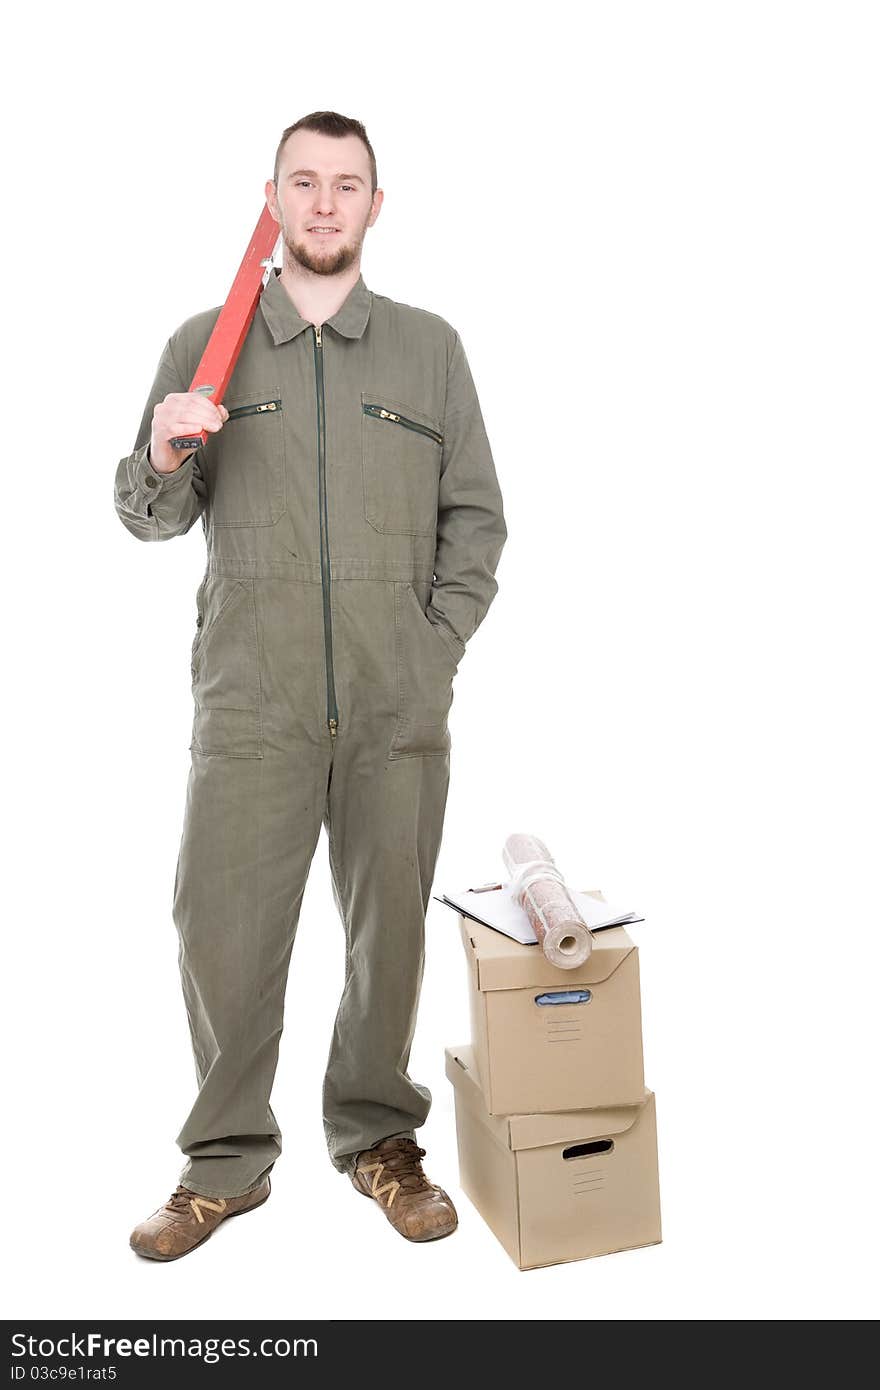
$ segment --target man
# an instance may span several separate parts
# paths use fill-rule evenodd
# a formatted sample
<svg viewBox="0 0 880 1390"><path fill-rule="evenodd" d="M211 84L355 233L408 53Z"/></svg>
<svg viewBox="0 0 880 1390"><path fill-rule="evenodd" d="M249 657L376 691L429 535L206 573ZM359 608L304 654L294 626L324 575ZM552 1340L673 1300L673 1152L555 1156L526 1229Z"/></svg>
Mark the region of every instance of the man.
<svg viewBox="0 0 880 1390"><path fill-rule="evenodd" d="M141 1255L166 1261L190 1252L224 1220L265 1202L282 1139L269 1100L277 1062L287 973L304 887L322 824L327 828L333 890L346 935L345 983L333 1033L323 1092L325 1134L332 1163L410 1240L432 1240L456 1229L457 1216L449 1196L425 1177L414 1132L427 1118L432 1095L407 1074L423 969L425 916L442 832L448 785L452 686L462 655L498 590L494 575L507 536L499 487L475 389L459 336L442 318L368 291L359 270L363 243L382 206L374 155L361 122L318 111L285 130L265 194L283 239L283 267L269 276L222 407L187 389L220 309L191 317L173 333L163 353L133 452L117 466L114 501L123 524L140 540L163 540L184 534L201 518L209 556L199 591L192 663L194 718L186 809L173 897L181 974L200 1089L177 1141L187 1160L172 1198L132 1232L131 1245ZM210 433L203 449L183 457L168 441L204 427Z"/></svg>

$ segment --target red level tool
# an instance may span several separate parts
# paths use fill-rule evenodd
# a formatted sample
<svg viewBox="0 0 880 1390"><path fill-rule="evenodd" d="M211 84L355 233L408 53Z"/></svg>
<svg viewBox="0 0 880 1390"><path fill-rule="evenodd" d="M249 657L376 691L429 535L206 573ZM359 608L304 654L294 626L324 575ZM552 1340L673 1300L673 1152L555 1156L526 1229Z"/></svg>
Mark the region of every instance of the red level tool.
<svg viewBox="0 0 880 1390"><path fill-rule="evenodd" d="M272 271L272 257L281 231L266 205L261 214L226 300L220 312L190 386L189 391L210 396L214 404L220 404L234 369L257 307L261 293ZM208 431L203 429L190 435L174 437L169 441L173 447L192 451L207 443Z"/></svg>

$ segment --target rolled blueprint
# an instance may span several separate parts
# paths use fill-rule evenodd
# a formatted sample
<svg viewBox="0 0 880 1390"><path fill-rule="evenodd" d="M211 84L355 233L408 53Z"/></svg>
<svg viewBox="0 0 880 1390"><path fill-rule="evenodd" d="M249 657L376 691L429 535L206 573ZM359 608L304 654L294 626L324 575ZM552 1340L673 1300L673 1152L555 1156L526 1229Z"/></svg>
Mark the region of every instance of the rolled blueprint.
<svg viewBox="0 0 880 1390"><path fill-rule="evenodd" d="M524 834L513 834L508 837L502 852L505 864L511 875L509 887L513 897L525 911L546 957L553 965L565 969L577 968L589 958L592 948L592 936L546 846L536 837Z"/></svg>

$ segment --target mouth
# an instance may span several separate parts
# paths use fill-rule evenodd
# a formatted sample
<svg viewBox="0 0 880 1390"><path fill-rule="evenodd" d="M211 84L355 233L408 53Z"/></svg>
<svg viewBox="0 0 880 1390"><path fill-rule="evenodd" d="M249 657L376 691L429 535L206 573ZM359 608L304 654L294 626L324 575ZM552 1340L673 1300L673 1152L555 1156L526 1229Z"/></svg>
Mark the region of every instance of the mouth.
<svg viewBox="0 0 880 1390"><path fill-rule="evenodd" d="M311 227L307 229L309 234L321 237L329 237L339 233L339 229L334 227Z"/></svg>

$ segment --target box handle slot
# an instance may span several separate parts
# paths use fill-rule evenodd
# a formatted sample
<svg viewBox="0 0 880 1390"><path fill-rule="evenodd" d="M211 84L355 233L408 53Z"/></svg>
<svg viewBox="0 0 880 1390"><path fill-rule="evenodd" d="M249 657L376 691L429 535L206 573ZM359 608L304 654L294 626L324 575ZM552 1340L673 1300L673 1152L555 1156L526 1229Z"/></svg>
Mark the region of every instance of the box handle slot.
<svg viewBox="0 0 880 1390"><path fill-rule="evenodd" d="M563 1159L570 1159L593 1155L600 1153L612 1153L614 1148L614 1141L606 1139L588 1142L568 1147L563 1150Z"/></svg>
<svg viewBox="0 0 880 1390"><path fill-rule="evenodd" d="M543 993L535 997L535 1003L540 1006L588 1003L592 997L592 992L588 989L577 989L579 990L555 991Z"/></svg>

